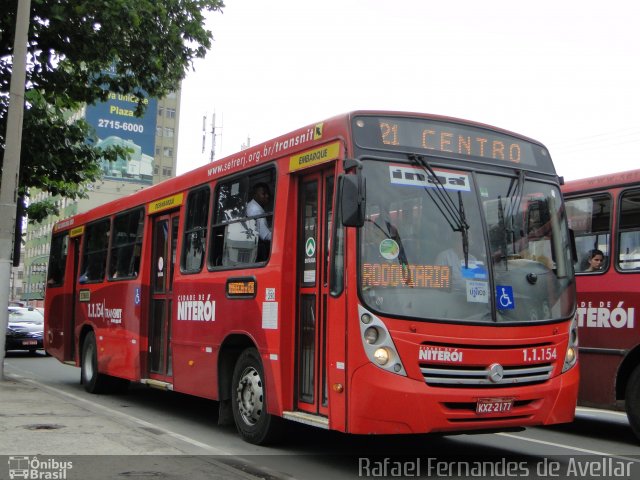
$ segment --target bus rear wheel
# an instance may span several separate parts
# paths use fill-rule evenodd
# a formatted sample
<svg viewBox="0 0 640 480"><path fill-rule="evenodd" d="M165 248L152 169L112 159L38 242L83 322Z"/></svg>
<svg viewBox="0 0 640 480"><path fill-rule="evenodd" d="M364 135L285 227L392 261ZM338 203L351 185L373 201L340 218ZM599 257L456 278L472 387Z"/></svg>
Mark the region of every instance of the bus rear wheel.
<svg viewBox="0 0 640 480"><path fill-rule="evenodd" d="M237 361L234 370L232 380L232 405L233 415L237 430L243 439L249 443L261 445L274 442L281 434L281 419L267 413L266 390L264 379L264 373L258 350L251 348L243 351Z"/></svg>
<svg viewBox="0 0 640 480"><path fill-rule="evenodd" d="M99 373L97 358L97 345L94 332L90 332L86 336L82 346L81 367L81 382L87 392L96 394L100 393L119 392L126 390L129 384L128 380L122 379Z"/></svg>
<svg viewBox="0 0 640 480"><path fill-rule="evenodd" d="M634 433L640 441L640 366L636 366L636 367L629 378L626 389L625 398L625 407L629 422Z"/></svg>

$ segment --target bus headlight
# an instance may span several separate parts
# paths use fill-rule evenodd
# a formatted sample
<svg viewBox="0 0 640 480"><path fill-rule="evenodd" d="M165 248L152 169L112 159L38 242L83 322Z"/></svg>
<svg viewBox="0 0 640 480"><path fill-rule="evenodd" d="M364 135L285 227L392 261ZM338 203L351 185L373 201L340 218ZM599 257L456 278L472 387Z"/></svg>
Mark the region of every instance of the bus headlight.
<svg viewBox="0 0 640 480"><path fill-rule="evenodd" d="M575 362L576 356L575 349L571 347L568 347L566 355L565 364L571 364Z"/></svg>
<svg viewBox="0 0 640 480"><path fill-rule="evenodd" d="M395 374L406 376L406 372L389 331L383 321L359 305L358 310L362 344L367 357L371 363L382 369Z"/></svg>
<svg viewBox="0 0 640 480"><path fill-rule="evenodd" d="M364 340L369 344L374 344L378 341L379 337L379 335L378 331L376 327L370 327L365 330L364 335Z"/></svg>
<svg viewBox="0 0 640 480"><path fill-rule="evenodd" d="M374 358L376 362L380 365L385 365L389 362L390 356L388 350L384 348L378 348L374 353Z"/></svg>
<svg viewBox="0 0 640 480"><path fill-rule="evenodd" d="M576 364L578 355L578 328L577 323L575 317L570 324L569 333L569 339L564 361L562 372L566 372Z"/></svg>

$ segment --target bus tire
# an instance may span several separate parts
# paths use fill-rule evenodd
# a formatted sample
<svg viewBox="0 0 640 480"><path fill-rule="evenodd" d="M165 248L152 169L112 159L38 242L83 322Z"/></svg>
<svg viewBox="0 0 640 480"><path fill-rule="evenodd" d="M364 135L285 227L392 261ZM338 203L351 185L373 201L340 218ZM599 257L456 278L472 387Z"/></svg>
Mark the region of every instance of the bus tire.
<svg viewBox="0 0 640 480"><path fill-rule="evenodd" d="M625 398L625 408L630 425L636 437L640 440L640 366L636 366L629 378L626 389Z"/></svg>
<svg viewBox="0 0 640 480"><path fill-rule="evenodd" d="M97 354L97 345L94 332L89 332L85 338L82 346L81 369L81 382L87 392L96 394L105 392L107 388L108 379L106 375L99 373L98 369Z"/></svg>
<svg viewBox="0 0 640 480"><path fill-rule="evenodd" d="M243 351L236 362L233 373L231 399L234 421L239 434L246 441L253 444L261 445L274 442L280 435L282 427L281 419L267 413L266 387L264 381L264 372L258 351L254 348L250 348Z"/></svg>

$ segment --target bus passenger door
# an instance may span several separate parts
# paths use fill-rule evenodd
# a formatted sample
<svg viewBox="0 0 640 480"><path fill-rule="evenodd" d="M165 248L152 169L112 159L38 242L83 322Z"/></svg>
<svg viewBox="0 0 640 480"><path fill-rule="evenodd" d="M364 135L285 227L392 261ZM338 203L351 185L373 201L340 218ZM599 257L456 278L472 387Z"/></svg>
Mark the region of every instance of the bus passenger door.
<svg viewBox="0 0 640 480"><path fill-rule="evenodd" d="M148 328L149 341L148 370L150 378L171 383L172 376L171 323L173 280L176 255L179 219L178 212L157 216L153 221L153 254L151 270L151 301Z"/></svg>
<svg viewBox="0 0 640 480"><path fill-rule="evenodd" d="M76 361L76 334L75 330L76 309L79 302L79 297L77 285L77 276L79 260L80 236L71 237L68 233L54 235L52 240L49 266L47 272L47 279L45 297L45 312L47 320L45 335L44 339L46 351L61 361Z"/></svg>
<svg viewBox="0 0 640 480"><path fill-rule="evenodd" d="M296 402L298 410L320 415L328 416L327 348L326 335L327 330L328 272L328 252L331 227L334 183L333 169L326 169L321 172L300 176L298 204L299 208L297 244L297 300L296 339Z"/></svg>
<svg viewBox="0 0 640 480"><path fill-rule="evenodd" d="M70 354L67 359L65 354L65 360L76 358L76 353L79 358L81 352L76 352L76 348L79 344L76 340L76 309L75 305L79 303L79 296L77 279L79 275L80 253L80 249L81 237L70 238L69 245L70 254L72 258L72 288L71 305L69 319L70 324L67 331L71 333L66 341L67 342L66 349Z"/></svg>

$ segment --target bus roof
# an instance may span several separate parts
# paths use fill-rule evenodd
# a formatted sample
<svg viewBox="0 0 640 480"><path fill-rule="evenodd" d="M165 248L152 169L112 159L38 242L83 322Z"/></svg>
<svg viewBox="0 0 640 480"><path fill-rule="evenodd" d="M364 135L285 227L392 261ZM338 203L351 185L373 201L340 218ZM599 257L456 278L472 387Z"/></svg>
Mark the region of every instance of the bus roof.
<svg viewBox="0 0 640 480"><path fill-rule="evenodd" d="M597 190L620 187L628 185L640 183L640 169L631 170L586 178L569 181L562 186L562 190L564 194L577 193L582 193Z"/></svg>

